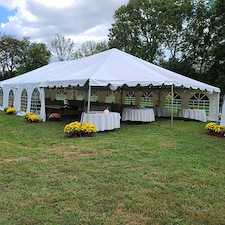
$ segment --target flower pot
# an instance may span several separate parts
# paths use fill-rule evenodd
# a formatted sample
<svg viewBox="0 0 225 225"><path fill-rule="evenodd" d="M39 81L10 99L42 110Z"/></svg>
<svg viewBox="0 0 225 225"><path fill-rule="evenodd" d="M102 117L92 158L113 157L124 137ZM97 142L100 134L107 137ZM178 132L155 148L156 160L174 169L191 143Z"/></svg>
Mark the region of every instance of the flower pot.
<svg viewBox="0 0 225 225"><path fill-rule="evenodd" d="M85 132L84 137L91 137L91 134L86 133Z"/></svg>
<svg viewBox="0 0 225 225"><path fill-rule="evenodd" d="M209 130L208 134L211 135L215 135L215 132L211 130Z"/></svg>
<svg viewBox="0 0 225 225"><path fill-rule="evenodd" d="M78 138L79 137L78 134L75 133L70 136L73 138Z"/></svg>
<svg viewBox="0 0 225 225"><path fill-rule="evenodd" d="M224 134L219 133L215 133L215 136L220 137L224 137Z"/></svg>

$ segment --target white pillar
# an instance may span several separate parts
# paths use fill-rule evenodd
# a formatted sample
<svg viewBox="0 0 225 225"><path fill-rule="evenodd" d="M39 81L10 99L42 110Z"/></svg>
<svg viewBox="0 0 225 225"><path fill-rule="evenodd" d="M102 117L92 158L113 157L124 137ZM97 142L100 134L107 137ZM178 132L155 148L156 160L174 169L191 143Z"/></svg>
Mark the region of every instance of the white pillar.
<svg viewBox="0 0 225 225"><path fill-rule="evenodd" d="M41 108L40 113L40 117L44 123L46 121L46 117L45 106L45 93L44 88L38 88L38 90L40 94Z"/></svg>

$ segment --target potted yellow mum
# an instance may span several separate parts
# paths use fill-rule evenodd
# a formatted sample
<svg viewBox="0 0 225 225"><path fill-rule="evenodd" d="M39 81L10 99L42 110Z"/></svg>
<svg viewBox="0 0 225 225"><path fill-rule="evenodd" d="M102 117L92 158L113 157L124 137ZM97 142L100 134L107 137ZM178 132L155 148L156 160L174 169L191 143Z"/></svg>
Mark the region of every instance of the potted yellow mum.
<svg viewBox="0 0 225 225"><path fill-rule="evenodd" d="M91 137L91 134L97 132L96 126L93 124L85 122L82 122L81 125L81 130L84 137Z"/></svg>
<svg viewBox="0 0 225 225"><path fill-rule="evenodd" d="M6 113L7 114L12 115L16 113L16 109L15 109L12 107L5 107L4 109Z"/></svg>
<svg viewBox="0 0 225 225"><path fill-rule="evenodd" d="M224 137L225 131L225 126L217 125L215 128L215 136L220 137Z"/></svg>
<svg viewBox="0 0 225 225"><path fill-rule="evenodd" d="M214 135L220 137L224 137L225 133L225 126L222 126L217 124L213 122L209 122L211 123L206 124L205 128L208 130L209 130L209 134L212 135Z"/></svg>
<svg viewBox="0 0 225 225"><path fill-rule="evenodd" d="M88 136L90 137L92 133L96 132L97 130L94 124L83 122L76 122L78 121L67 124L64 128L64 134L65 132L68 136L69 135L74 138L76 137L85 136L85 137Z"/></svg>
<svg viewBox="0 0 225 225"><path fill-rule="evenodd" d="M74 138L77 137L81 136L81 123L76 121L77 122L72 122L68 124L64 127L64 134L65 132L68 136L69 135Z"/></svg>
<svg viewBox="0 0 225 225"><path fill-rule="evenodd" d="M33 112L29 112L25 114L24 117L27 121L27 122L31 123L35 123L39 121L40 119L40 117L34 113Z"/></svg>

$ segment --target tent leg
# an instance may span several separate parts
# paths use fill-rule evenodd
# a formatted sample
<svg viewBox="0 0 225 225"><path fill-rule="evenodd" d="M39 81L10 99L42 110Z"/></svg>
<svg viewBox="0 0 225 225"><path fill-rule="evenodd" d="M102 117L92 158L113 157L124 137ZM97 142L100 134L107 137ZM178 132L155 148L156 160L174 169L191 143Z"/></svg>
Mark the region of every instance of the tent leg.
<svg viewBox="0 0 225 225"><path fill-rule="evenodd" d="M161 97L160 99L161 95L160 97L161 93L161 90L159 88L158 97L158 107L162 106L161 105L160 103L161 101Z"/></svg>
<svg viewBox="0 0 225 225"><path fill-rule="evenodd" d="M87 112L87 122L89 122L89 118L90 108L90 103L91 91L91 87L89 84L88 95L88 99Z"/></svg>
<svg viewBox="0 0 225 225"><path fill-rule="evenodd" d="M171 89L171 122L173 125L173 112L174 98L174 88L172 84Z"/></svg>

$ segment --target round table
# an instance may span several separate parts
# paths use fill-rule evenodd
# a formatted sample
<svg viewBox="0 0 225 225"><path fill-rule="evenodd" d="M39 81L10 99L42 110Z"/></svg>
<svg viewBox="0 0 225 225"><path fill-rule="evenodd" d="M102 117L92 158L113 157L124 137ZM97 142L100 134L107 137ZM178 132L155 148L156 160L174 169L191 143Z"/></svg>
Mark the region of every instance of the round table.
<svg viewBox="0 0 225 225"><path fill-rule="evenodd" d="M179 116L177 117L181 117L195 120L206 122L207 120L206 114L205 110L193 109L179 109L177 115Z"/></svg>
<svg viewBox="0 0 225 225"><path fill-rule="evenodd" d="M169 110L168 112L168 108L162 107L154 107L153 109L156 117L169 117L170 115Z"/></svg>
<svg viewBox="0 0 225 225"><path fill-rule="evenodd" d="M94 124L96 127L97 131L112 130L118 128L120 128L120 120L121 118L120 113L114 112L105 113L96 111L97 112L90 111L89 115L86 113L82 113L81 120L81 122L88 122Z"/></svg>
<svg viewBox="0 0 225 225"><path fill-rule="evenodd" d="M133 121L150 122L155 121L155 117L154 110L151 108L136 109L130 108L124 108L122 114L122 121Z"/></svg>

